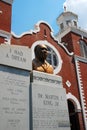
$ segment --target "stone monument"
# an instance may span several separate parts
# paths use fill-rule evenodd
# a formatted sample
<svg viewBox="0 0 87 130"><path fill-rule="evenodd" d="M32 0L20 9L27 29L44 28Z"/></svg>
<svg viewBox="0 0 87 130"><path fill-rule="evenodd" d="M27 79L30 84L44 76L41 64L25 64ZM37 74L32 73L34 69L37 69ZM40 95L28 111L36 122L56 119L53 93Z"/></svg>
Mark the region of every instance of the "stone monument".
<svg viewBox="0 0 87 130"><path fill-rule="evenodd" d="M62 85L62 77L51 74L48 74L43 72L39 72L34 70L32 72L32 68L31 51L28 47L15 45L0 45L0 130L70 130L70 127L68 109L66 99L66 94L65 90Z"/></svg>
<svg viewBox="0 0 87 130"><path fill-rule="evenodd" d="M0 130L29 130L30 126L29 121L29 93L30 75L30 70L32 69L31 60L31 51L28 47L24 47L11 45L0 45Z"/></svg>
<svg viewBox="0 0 87 130"><path fill-rule="evenodd" d="M31 97L31 110L30 108L31 117L32 117L30 121L31 130L70 130L70 126L68 110L66 99L66 94L65 90L62 85L62 78L60 76L56 76L54 75L48 74L41 72L33 71L31 81L30 93Z"/></svg>

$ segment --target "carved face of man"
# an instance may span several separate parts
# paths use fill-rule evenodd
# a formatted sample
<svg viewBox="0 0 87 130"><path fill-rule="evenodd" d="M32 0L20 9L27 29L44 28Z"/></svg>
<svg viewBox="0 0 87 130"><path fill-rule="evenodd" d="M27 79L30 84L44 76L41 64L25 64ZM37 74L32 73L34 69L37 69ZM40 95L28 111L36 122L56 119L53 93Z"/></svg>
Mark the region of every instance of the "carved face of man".
<svg viewBox="0 0 87 130"><path fill-rule="evenodd" d="M37 59L41 62L44 62L46 59L48 53L46 45L42 44L40 44L36 46L35 49L35 55Z"/></svg>

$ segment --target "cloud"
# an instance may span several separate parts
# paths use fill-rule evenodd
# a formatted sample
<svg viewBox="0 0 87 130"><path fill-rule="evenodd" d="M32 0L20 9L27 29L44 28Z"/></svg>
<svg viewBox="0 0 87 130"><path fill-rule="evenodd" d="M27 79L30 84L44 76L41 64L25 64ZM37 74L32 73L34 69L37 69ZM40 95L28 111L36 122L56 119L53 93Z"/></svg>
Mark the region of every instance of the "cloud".
<svg viewBox="0 0 87 130"><path fill-rule="evenodd" d="M64 6L66 6L66 10L68 11L72 11L74 13L78 15L78 26L82 28L83 29L87 30L87 19L86 15L87 7L87 0L66 0L63 5Z"/></svg>

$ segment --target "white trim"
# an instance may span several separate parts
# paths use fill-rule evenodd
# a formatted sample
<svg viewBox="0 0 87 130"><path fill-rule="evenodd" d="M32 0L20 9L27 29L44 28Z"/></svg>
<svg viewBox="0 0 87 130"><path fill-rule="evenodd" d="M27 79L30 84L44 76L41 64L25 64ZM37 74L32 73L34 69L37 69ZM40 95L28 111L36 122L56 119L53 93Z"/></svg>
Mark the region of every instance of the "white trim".
<svg viewBox="0 0 87 130"><path fill-rule="evenodd" d="M75 60L81 61L82 62L87 63L87 58L75 55Z"/></svg>
<svg viewBox="0 0 87 130"><path fill-rule="evenodd" d="M5 37L11 37L11 33L1 30L0 31L0 36Z"/></svg>
<svg viewBox="0 0 87 130"><path fill-rule="evenodd" d="M70 32L74 32L76 34L80 35L82 38L82 36L87 38L87 30L82 29L79 27L73 27L75 26L71 27L69 26L64 29L66 30L60 31L58 32L55 37L58 39L59 39L60 43L61 42L61 38L68 34Z"/></svg>
<svg viewBox="0 0 87 130"><path fill-rule="evenodd" d="M13 32L11 32L14 37L19 38L20 38L25 35L30 34L32 35L34 32L35 34L40 31L40 29L39 25L43 23L47 25L48 26L50 26L48 27L52 30L51 31L50 33L54 41L56 41L58 45L60 45L66 52L69 56L73 56L74 53L73 52L69 52L67 48L63 45L64 44L58 41L60 40L53 35L53 30L49 24L47 22L43 21L39 21L36 25L35 23L35 27L34 30L32 30L25 32L18 36L19 35L17 35Z"/></svg>
<svg viewBox="0 0 87 130"><path fill-rule="evenodd" d="M64 43L59 42L58 44L66 51L69 56L73 56L74 54L74 52L69 52L68 49L62 44L66 44L63 42Z"/></svg>
<svg viewBox="0 0 87 130"><path fill-rule="evenodd" d="M10 43L11 39L11 33L5 32L7 31L0 30L0 36L4 38L5 42L3 43L8 44L12 44Z"/></svg>
<svg viewBox="0 0 87 130"><path fill-rule="evenodd" d="M75 111L80 110L81 110L81 108L80 104L78 100L75 96L70 93L69 92L66 96L68 101L68 99L72 100L75 105Z"/></svg>
<svg viewBox="0 0 87 130"><path fill-rule="evenodd" d="M41 40L34 42L31 48L32 52L32 60L35 56L34 55L34 47L39 44L44 44L52 48L56 54L58 58L59 62L59 63L55 70L54 69L54 74L56 74L61 70L63 61L62 60L60 55L58 51L52 44L45 40Z"/></svg>
<svg viewBox="0 0 87 130"><path fill-rule="evenodd" d="M27 34L31 34L35 33L40 32L40 27L38 26L42 23L46 24L47 25L48 25L51 30L51 36L56 40L54 36L53 35L53 30L49 24L47 22L43 21L41 21L37 22L34 26L34 30L30 30L26 32L25 32L18 36L19 35L17 35L13 32L12 31L12 35L17 38L21 38L23 36Z"/></svg>
<svg viewBox="0 0 87 130"><path fill-rule="evenodd" d="M0 0L5 2L7 3L10 4L14 3L13 2L13 0Z"/></svg>
<svg viewBox="0 0 87 130"><path fill-rule="evenodd" d="M80 67L79 61L82 62L87 63L87 59L77 56L73 57L75 58L75 62L76 70L77 75L78 85L80 96L82 109L83 117L86 130L87 130L87 110L85 109L87 109L85 104L86 100L84 96L84 86L83 85L81 72Z"/></svg>

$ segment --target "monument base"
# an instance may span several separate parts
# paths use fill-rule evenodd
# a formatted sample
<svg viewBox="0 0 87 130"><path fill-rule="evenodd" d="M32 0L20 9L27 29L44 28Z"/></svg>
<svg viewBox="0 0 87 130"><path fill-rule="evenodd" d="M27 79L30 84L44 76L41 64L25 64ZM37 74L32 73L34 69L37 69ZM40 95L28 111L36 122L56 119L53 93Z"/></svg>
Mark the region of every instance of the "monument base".
<svg viewBox="0 0 87 130"><path fill-rule="evenodd" d="M29 130L29 87L30 81L29 79L30 75L29 71L18 69L11 67L0 65L0 130Z"/></svg>
<svg viewBox="0 0 87 130"><path fill-rule="evenodd" d="M34 130L70 130L70 126L68 110L66 98L66 94L65 90L62 85L62 81L61 77L44 73L33 71L33 73L32 80L30 88L31 88L31 103L32 109L30 109L32 114L31 117L32 119L30 124L32 124L31 129Z"/></svg>

